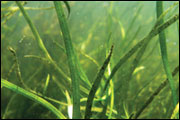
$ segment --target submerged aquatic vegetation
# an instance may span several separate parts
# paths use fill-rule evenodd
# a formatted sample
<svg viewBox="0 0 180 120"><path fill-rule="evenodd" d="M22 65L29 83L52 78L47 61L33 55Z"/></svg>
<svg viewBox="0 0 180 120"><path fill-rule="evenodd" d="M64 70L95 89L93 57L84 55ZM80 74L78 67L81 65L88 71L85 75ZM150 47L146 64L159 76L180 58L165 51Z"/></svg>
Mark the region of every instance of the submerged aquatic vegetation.
<svg viewBox="0 0 180 120"><path fill-rule="evenodd" d="M112 56L113 47L114 46L112 46L109 54L105 61L104 61L103 65L98 73L96 78L89 93L87 101L85 115L85 119L90 119L91 113L91 109L93 102L94 97L97 90L100 84L102 78L107 67L109 62L110 62L111 54Z"/></svg>
<svg viewBox="0 0 180 120"><path fill-rule="evenodd" d="M62 32L64 40L66 50L67 58L68 62L71 75L72 84L73 98L73 118L80 118L80 93L79 86L80 74L78 70L77 61L77 57L74 50L71 40L71 38L68 28L64 12L63 13L63 9L61 3L62 2L56 2L58 1L54 2L55 7L57 14L59 22Z"/></svg>
<svg viewBox="0 0 180 120"><path fill-rule="evenodd" d="M17 86L7 81L8 80L1 79L1 84L5 87L14 91L17 93L22 94L22 95L27 97L41 104L52 111L58 118L65 119L66 117L56 108L51 104L45 100L43 98L32 93L27 91L28 90L24 90L24 89Z"/></svg>
<svg viewBox="0 0 180 120"><path fill-rule="evenodd" d="M41 5L35 5L35 2L23 2L18 1L14 2L2 2L3 7L1 12L2 14L1 41L2 45L1 58L3 62L1 62L1 89L4 89L1 93L1 98L3 105L1 108L2 112L2 118L72 118L80 119L81 118L89 119L98 118L106 118L110 119L119 118L125 119L150 118L178 118L179 110L178 106L179 92L179 79L175 76L179 71L179 64L176 57L179 55L177 49L179 30L174 28L174 23L177 22L175 28L179 25L179 3L175 2L171 5L167 5L165 10L160 12L161 9L157 10L157 19L153 17L156 9L151 10L153 14L147 14L146 8L147 3L139 2L131 4L124 2L62 2L57 1L51 2L41 2ZM157 35L166 34L166 38L159 37L160 41L162 62L157 51ZM170 62L167 61L167 52L173 53L169 54ZM171 75L170 68L176 67ZM5 53L7 45L10 52ZM161 62L164 65L165 73L163 73L163 69ZM125 9L117 7L122 6L125 4ZM15 34L15 37L11 37L10 33ZM21 104L16 104L17 100L21 102ZM170 97L172 92L173 101ZM42 106L48 109L42 109L41 106ZM150 4L154 6L155 2ZM171 89L167 88L169 84ZM8 91L12 89L13 93ZM34 101L27 101L29 99ZM27 28L30 28L28 32Z"/></svg>
<svg viewBox="0 0 180 120"><path fill-rule="evenodd" d="M170 86L172 93L174 106L176 106L177 102L177 100L175 88L175 84L172 76L171 73L170 67L168 59L167 51L166 38L165 33L163 30L160 34L159 32L159 39L161 51L161 54L164 67L167 77L169 81ZM157 18L159 18L163 12L163 2L161 1L157 1L156 5L157 13ZM162 17L161 20L159 20L157 24L163 24L164 21Z"/></svg>

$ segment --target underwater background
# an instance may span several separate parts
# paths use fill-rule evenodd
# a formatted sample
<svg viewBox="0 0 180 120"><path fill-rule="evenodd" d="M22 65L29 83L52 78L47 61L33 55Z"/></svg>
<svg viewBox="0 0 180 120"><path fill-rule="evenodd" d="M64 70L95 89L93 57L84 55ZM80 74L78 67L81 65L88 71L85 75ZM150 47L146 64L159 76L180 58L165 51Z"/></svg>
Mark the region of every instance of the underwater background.
<svg viewBox="0 0 180 120"><path fill-rule="evenodd" d="M112 118L127 119L133 117L144 105L152 95L167 78L163 65L158 37L156 36L149 42L147 48L143 51L143 55L135 69L130 71L137 53L128 58L117 71L110 82L106 95L103 89L106 83L107 78L111 73L114 66L118 63L120 59L149 33L156 22L156 2L131 1L103 2L98 1L76 2L71 1L67 4L63 2L62 3L70 34L72 43L80 65L79 71L83 70L82 74L85 74L87 81L80 80L80 105L81 118L84 118L87 98L92 85L100 69L108 55L112 44L113 48L111 59L95 95L92 110L92 114L91 118ZM52 112L37 102L32 100L25 96L21 95L2 86L2 78L20 87L26 89L18 78L18 74L24 82L24 84L37 93L40 93L49 98L53 98L53 100L45 99L54 106L67 118L72 118L72 88L71 77L63 37L54 6L53 1L30 2L21 2L37 30L49 54L58 68L58 70L47 60L39 46L27 22L15 2L11 2L1 1L1 118L8 118L12 119L25 118L58 118ZM171 91L168 83L157 94L153 96L153 101L143 109L143 111L138 118L152 119L159 118L171 118L174 109ZM179 19L165 30L167 49L170 68L171 72L175 70L177 74L173 75L177 97L179 102L179 71L175 68L179 67ZM165 21L177 14L179 15L179 2L171 1L172 2L164 1L164 10L170 9L164 18Z"/></svg>

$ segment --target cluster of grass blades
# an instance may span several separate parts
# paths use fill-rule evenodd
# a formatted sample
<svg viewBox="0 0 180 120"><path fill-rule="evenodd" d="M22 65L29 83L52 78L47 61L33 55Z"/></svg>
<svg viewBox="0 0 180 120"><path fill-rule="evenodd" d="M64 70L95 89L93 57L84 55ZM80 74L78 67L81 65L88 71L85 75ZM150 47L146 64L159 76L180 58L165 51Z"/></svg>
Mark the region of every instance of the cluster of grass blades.
<svg viewBox="0 0 180 120"><path fill-rule="evenodd" d="M8 74L15 70L18 79L22 87L19 86L12 83L6 79L1 78L1 88L4 87L24 96L40 104L45 107L54 114L57 118L64 119L70 118L77 119L83 118L88 119L97 117L102 118L116 118L112 116L114 113L117 117L120 110L115 110L114 97L114 77L117 72L122 66L126 62L136 53L137 53L134 58L129 69L128 78L127 84L129 83L139 64L144 54L146 49L150 42L155 36L159 35L159 39L161 50L161 54L164 67L167 77L152 94L144 103L141 108L137 111L130 112L125 101L122 101L125 116L119 115L123 118L130 119L132 118L137 119L147 107L149 105L165 86L169 84L171 89L174 107L173 113L170 118L178 118L179 114L179 103L177 99L176 88L174 83L173 78L179 71L179 64L171 74L169 64L167 57L166 39L164 31L167 28L178 20L179 20L179 14L174 14L176 15L170 17L167 21L163 21L163 17L167 15L168 12L178 4L177 2L164 12L162 6L163 2L161 1L156 3L157 11L157 20L154 26L150 32L140 41L135 45L115 64L112 56L113 48L117 46L112 44L112 38L113 34L112 23L114 18L112 14L113 2L110 3L110 8L106 11L108 11L108 23L107 27L108 37L105 42L106 50L106 58L101 67L96 60L81 51L80 52L83 55L95 64L99 70L92 84L86 74L81 65L76 51L79 51L73 46L71 37L70 32L68 26L67 20L71 12L71 9L68 2L63 2L67 9L68 13L67 17L65 14L62 6L62 2L54 1L54 7L50 7L45 9L55 9L60 27L62 36L64 41L65 49L62 46L55 42L56 45L66 54L68 63L68 67L70 72L70 77L60 68L56 62L51 56L44 44L42 39L40 35L28 14L26 10L31 10L34 8L28 8L23 7L24 2L16 1L18 7L13 9L13 15L16 11L20 10L25 19L29 26L33 34L38 46L43 53L43 58L35 55L27 55L24 57L31 58L36 58L46 62L53 66L58 73L63 77L63 82L71 84L72 90L71 96L68 91L58 80L58 78L54 78L59 86L63 88L63 92L66 97L67 103L62 102L58 100L46 96L46 94L50 80L51 75L48 73L46 79L42 93L39 93L32 89L23 81L21 73L17 55L15 50L11 47L8 48L12 55L14 59L14 63ZM125 44L125 40L129 38L127 35L132 27L137 17L137 15L141 10L142 7L139 7L138 12L135 16L128 28L126 33L120 21L114 20L119 24L121 31L123 41L122 44L128 46L132 43ZM50 103L52 102L67 107L68 111L68 116L54 105ZM87 46L92 34L91 33L84 45ZM129 88L129 84L125 86L127 90L123 93L125 97ZM79 94L82 90L87 96L87 98ZM137 35L139 32L138 30L131 39L131 42ZM148 84L146 84L138 93L135 98L136 99L138 95ZM99 112L94 117L93 111ZM97 26L92 26L92 32L96 27ZM80 84L82 82L87 86L85 87ZM2 118L6 118L6 111L5 113ZM85 100L85 104L83 107L82 104ZM99 107L94 106L98 103ZM81 113L83 108L84 114ZM82 50L86 47L82 46ZM120 54L124 53L125 49ZM7 23L5 21L3 24ZM8 106L6 110L8 110Z"/></svg>

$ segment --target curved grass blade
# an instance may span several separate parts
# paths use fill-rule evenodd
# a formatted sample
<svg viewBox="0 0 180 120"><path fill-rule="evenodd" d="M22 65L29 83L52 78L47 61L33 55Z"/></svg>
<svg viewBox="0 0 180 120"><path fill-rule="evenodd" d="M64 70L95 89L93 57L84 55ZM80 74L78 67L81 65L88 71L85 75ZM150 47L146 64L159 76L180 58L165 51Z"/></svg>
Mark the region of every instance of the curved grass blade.
<svg viewBox="0 0 180 120"><path fill-rule="evenodd" d="M73 105L73 118L80 119L80 96L79 83L80 78L81 80L80 74L81 76L80 71L78 67L78 63L77 60L78 60L73 47L70 34L67 23L62 6L61 2L57 1L54 1L54 5L56 10L57 15L60 27L62 31L63 36L66 50L67 57L70 71L72 82Z"/></svg>
<svg viewBox="0 0 180 120"><path fill-rule="evenodd" d="M70 7L70 6L68 2L69 1L63 1L68 11L68 19L70 15L71 10Z"/></svg>
<svg viewBox="0 0 180 120"><path fill-rule="evenodd" d="M105 61L104 61L103 65L100 70L99 73L98 73L96 78L93 84L89 94L88 96L88 100L87 101L85 115L85 119L90 119L91 115L91 110L94 97L97 90L100 84L102 78L104 74L105 70L107 67L111 57L113 49L113 46L112 46L109 54Z"/></svg>
<svg viewBox="0 0 180 120"><path fill-rule="evenodd" d="M161 51L161 55L164 67L164 69L166 73L170 86L172 94L174 106L175 107L177 103L177 98L176 94L177 96L175 89L175 83L174 83L172 75L170 70L170 66L169 64L167 51L166 40L165 32L163 30L160 34L159 32L159 39ZM157 0L156 5L157 18L159 18L163 12L163 3L162 1L158 1ZM159 20L157 24L163 24L164 20L163 22L163 18L160 20Z"/></svg>
<svg viewBox="0 0 180 120"><path fill-rule="evenodd" d="M21 76L21 73L18 60L17 57L16 52L13 48L9 46L8 49L13 55L15 63L16 73L17 77L21 84L25 89L30 90L30 89L24 82Z"/></svg>
<svg viewBox="0 0 180 120"><path fill-rule="evenodd" d="M41 97L39 97L39 96L32 93L20 87L19 87L12 83L6 80L1 78L1 85L13 91L26 97L34 101L39 103L48 109L53 113L59 118L62 119L66 119L66 117L55 107L47 101Z"/></svg>
<svg viewBox="0 0 180 120"><path fill-rule="evenodd" d="M33 55L26 55L23 57L28 58L33 58L41 60L39 61L45 61L43 62L49 63L49 60L45 58L39 56Z"/></svg>

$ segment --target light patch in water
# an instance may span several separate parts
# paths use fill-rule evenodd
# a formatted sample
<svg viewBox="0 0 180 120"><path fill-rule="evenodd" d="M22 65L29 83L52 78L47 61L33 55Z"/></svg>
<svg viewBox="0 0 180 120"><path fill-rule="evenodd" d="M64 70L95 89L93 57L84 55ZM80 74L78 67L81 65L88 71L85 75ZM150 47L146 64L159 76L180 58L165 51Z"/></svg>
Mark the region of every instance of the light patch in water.
<svg viewBox="0 0 180 120"><path fill-rule="evenodd" d="M19 43L23 43L22 42L26 36L24 34L23 36L19 41Z"/></svg>
<svg viewBox="0 0 180 120"><path fill-rule="evenodd" d="M146 68L143 66L139 66L141 67L138 67L134 70L133 75L142 70Z"/></svg>

